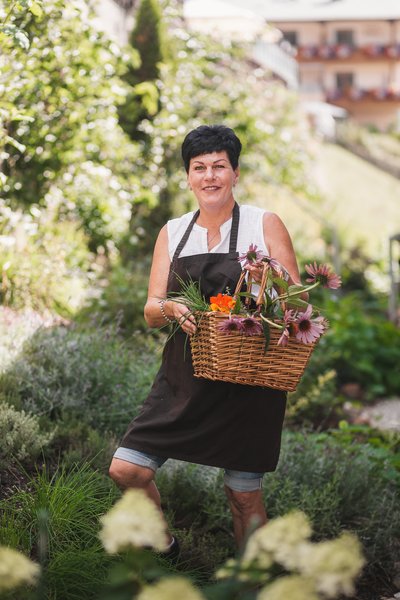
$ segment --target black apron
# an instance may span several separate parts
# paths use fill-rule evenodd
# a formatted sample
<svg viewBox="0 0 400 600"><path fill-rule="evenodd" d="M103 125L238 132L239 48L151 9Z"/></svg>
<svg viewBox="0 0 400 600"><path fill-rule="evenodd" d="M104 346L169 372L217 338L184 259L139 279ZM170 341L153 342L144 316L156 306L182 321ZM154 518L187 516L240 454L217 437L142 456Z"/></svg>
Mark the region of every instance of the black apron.
<svg viewBox="0 0 400 600"><path fill-rule="evenodd" d="M282 428L286 402L286 392L267 388L194 378L189 338L180 328L167 342L163 352L162 363L149 394L139 414L131 423L121 442L121 446L165 458L172 458L195 463L235 470L253 472L275 471L279 456ZM168 292L179 291L178 276L185 281L190 277L200 283L201 292L207 300L213 295L226 292L227 287L232 294L242 271L238 259L237 244L239 221L239 206L234 204L229 253L208 253L178 258L188 239L200 211L195 214L176 250L171 265L168 283Z"/></svg>

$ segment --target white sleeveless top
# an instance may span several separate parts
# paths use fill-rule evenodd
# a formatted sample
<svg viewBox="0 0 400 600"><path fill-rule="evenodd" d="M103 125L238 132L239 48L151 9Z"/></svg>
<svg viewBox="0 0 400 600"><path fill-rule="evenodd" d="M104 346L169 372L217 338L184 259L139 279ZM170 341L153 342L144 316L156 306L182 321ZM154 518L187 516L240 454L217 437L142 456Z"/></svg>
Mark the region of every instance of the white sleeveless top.
<svg viewBox="0 0 400 600"><path fill-rule="evenodd" d="M255 244L265 255L269 255L269 250L266 245L264 238L263 227L263 216L266 210L253 206L241 204L237 247L237 251L241 254L246 252L251 244ZM228 253L229 249L229 243L232 220L231 218L220 226L221 241L209 251L207 243L207 229L195 223L190 236L180 254L180 257L206 253ZM193 216L195 211L193 211L178 218L170 220L167 224L168 238L168 248L171 261L177 246L184 234Z"/></svg>

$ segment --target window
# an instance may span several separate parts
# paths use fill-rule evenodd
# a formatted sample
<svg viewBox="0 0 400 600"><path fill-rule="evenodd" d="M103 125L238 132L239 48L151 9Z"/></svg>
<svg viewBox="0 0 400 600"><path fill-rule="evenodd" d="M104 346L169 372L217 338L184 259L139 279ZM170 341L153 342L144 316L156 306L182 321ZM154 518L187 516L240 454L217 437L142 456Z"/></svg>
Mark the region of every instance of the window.
<svg viewBox="0 0 400 600"><path fill-rule="evenodd" d="M337 44L343 44L351 46L354 46L354 34L353 30L337 30L336 33L336 40Z"/></svg>
<svg viewBox="0 0 400 600"><path fill-rule="evenodd" d="M336 76L336 88L342 91L346 91L353 87L354 85L354 74L352 73L337 73Z"/></svg>
<svg viewBox="0 0 400 600"><path fill-rule="evenodd" d="M288 42L294 47L295 47L298 45L297 32L295 31L285 31L287 32L283 32L283 39Z"/></svg>

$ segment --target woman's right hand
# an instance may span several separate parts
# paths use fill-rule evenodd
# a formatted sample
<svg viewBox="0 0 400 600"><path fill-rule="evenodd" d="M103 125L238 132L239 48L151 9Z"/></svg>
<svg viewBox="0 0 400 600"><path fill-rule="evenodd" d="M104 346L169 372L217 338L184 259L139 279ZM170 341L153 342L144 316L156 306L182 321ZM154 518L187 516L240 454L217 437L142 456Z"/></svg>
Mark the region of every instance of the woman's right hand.
<svg viewBox="0 0 400 600"><path fill-rule="evenodd" d="M172 316L171 316L179 325L184 332L192 336L196 331L196 323L194 315L190 311L187 306L181 303L172 300L168 300L168 301L164 303L164 310L168 310L168 317L170 311Z"/></svg>

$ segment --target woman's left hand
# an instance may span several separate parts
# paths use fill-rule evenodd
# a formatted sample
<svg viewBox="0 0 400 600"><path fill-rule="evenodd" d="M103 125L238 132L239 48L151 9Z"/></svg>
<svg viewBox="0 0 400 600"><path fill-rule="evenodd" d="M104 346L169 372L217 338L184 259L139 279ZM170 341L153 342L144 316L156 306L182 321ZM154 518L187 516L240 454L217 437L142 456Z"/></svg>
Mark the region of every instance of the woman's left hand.
<svg viewBox="0 0 400 600"><path fill-rule="evenodd" d="M252 278L256 283L260 283L262 278L263 270L263 265L257 264L253 265L248 265L244 268L248 271Z"/></svg>

